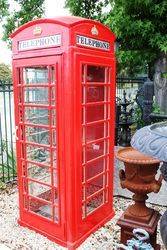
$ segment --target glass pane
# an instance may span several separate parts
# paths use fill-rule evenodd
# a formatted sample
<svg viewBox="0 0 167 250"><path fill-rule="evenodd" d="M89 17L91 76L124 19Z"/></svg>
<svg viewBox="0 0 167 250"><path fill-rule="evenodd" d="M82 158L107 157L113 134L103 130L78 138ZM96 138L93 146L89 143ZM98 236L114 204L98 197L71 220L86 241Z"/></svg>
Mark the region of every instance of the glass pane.
<svg viewBox="0 0 167 250"><path fill-rule="evenodd" d="M103 188L103 182L104 176L102 175L100 176L94 180L90 183L86 185L86 195L87 197L98 191Z"/></svg>
<svg viewBox="0 0 167 250"><path fill-rule="evenodd" d="M34 127L26 126L25 129L25 139L27 142L31 142L45 145L49 145L51 144L50 137L51 139L50 133L52 133L52 146L56 146L56 130L52 130L52 132L51 132L47 129L39 127Z"/></svg>
<svg viewBox="0 0 167 250"><path fill-rule="evenodd" d="M28 170L28 174L27 172L29 178L33 179L38 180L44 183L51 184L51 173L49 167L40 167L40 166L29 163L27 165Z"/></svg>
<svg viewBox="0 0 167 250"><path fill-rule="evenodd" d="M104 138L105 134L105 124L103 123L99 123L101 124L96 124L87 126L86 128L85 137L87 142L95 140L102 138ZM107 131L106 134L107 136Z"/></svg>
<svg viewBox="0 0 167 250"><path fill-rule="evenodd" d="M100 66L96 66L88 65L87 68L87 82L105 82L105 67Z"/></svg>
<svg viewBox="0 0 167 250"><path fill-rule="evenodd" d="M38 200L34 198L30 198L29 201L29 207L30 211L31 211L39 215L47 218L50 219L52 218L52 208L51 204L46 203L46 202L41 200L41 201Z"/></svg>
<svg viewBox="0 0 167 250"><path fill-rule="evenodd" d="M94 143L87 145L86 150L86 157L87 161L91 160L100 156L104 155L105 152L104 147L105 144L104 141L100 142Z"/></svg>
<svg viewBox="0 0 167 250"><path fill-rule="evenodd" d="M52 164L51 159L52 158L53 162L53 166L55 169L57 164L56 155L56 149L53 149L52 152L52 157L51 156L50 149L49 149L42 147L35 146L31 145L27 145L26 147L27 159L28 160L35 162L39 163L37 162L47 165L51 166L50 165Z"/></svg>
<svg viewBox="0 0 167 250"><path fill-rule="evenodd" d="M50 145L50 141L49 130L45 129L46 128L36 127L30 127L26 126L25 132L26 130L25 137L26 141L30 142L34 142L40 144Z"/></svg>
<svg viewBox="0 0 167 250"><path fill-rule="evenodd" d="M48 125L49 123L49 110L44 108L30 107L25 107L25 114L24 118L25 122L36 124L41 124Z"/></svg>
<svg viewBox="0 0 167 250"><path fill-rule="evenodd" d="M86 102L97 102L104 101L104 88L106 87L102 86L87 86L86 96L87 98L86 97Z"/></svg>
<svg viewBox="0 0 167 250"><path fill-rule="evenodd" d="M49 187L45 185L43 185L33 181L29 181L28 184L28 186L29 194L35 197L37 197L45 200L50 201L52 200L51 187Z"/></svg>
<svg viewBox="0 0 167 250"><path fill-rule="evenodd" d="M95 160L94 162L87 164L85 168L86 170L86 178L85 176L86 180L87 180L101 173L105 168L105 159L103 158L101 159Z"/></svg>
<svg viewBox="0 0 167 250"><path fill-rule="evenodd" d="M49 149L44 148L42 147L38 147L31 145L27 145L26 150L27 148L27 160L33 161L36 162L42 163L46 165L49 165L50 163L50 153Z"/></svg>
<svg viewBox="0 0 167 250"><path fill-rule="evenodd" d="M51 94L51 96L49 97L49 89L48 87L28 87L30 88L25 88L24 93L24 101L25 103L42 104L49 104L53 105L55 102L55 96L56 92L55 88L50 88ZM50 98L50 102L49 99Z"/></svg>
<svg viewBox="0 0 167 250"><path fill-rule="evenodd" d="M86 122L88 122L86 123L95 121L99 120L103 120L104 118L104 105L94 105L96 106L92 106L86 107Z"/></svg>
<svg viewBox="0 0 167 250"><path fill-rule="evenodd" d="M31 67L27 68L24 68L23 71L23 75L24 83L27 84L44 83L48 83L48 71L47 67Z"/></svg>
<svg viewBox="0 0 167 250"><path fill-rule="evenodd" d="M87 204L86 206L87 210L87 214L91 213L92 212L102 205L104 203L103 200L104 200L103 197L103 195L104 197L103 192L99 194L94 196Z"/></svg>
<svg viewBox="0 0 167 250"><path fill-rule="evenodd" d="M37 214L38 215L42 216L49 219L53 219L53 210L54 212L54 221L57 222L58 222L58 209L57 207L53 207L51 204L45 203L47 202L40 200L42 201L40 201L36 199L31 197L30 199L29 197L30 202L29 203L29 207L30 211L31 211Z"/></svg>
<svg viewBox="0 0 167 250"><path fill-rule="evenodd" d="M26 88L24 92L24 99L25 103L29 103L42 104L47 104L48 102L48 88L42 87L38 88L40 87L32 87L30 88Z"/></svg>
<svg viewBox="0 0 167 250"><path fill-rule="evenodd" d="M39 166L34 164L28 163L27 162L28 173L27 173L29 178L34 179L47 184L51 185L52 183L52 175L53 177L53 185L57 187L57 172L54 168L54 170L50 170L52 169L48 167L50 166Z"/></svg>
<svg viewBox="0 0 167 250"><path fill-rule="evenodd" d="M34 124L47 125L51 123L51 125L56 125L56 111L55 109L49 110L45 108L31 107L25 107L25 111L24 120L25 122ZM49 115L51 111L51 120L48 119L50 119Z"/></svg>

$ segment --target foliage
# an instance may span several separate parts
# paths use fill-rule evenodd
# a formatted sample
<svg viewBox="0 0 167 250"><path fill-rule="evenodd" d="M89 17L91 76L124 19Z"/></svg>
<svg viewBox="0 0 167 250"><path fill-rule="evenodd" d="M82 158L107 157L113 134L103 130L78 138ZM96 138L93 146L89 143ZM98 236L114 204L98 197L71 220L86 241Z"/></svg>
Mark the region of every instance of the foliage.
<svg viewBox="0 0 167 250"><path fill-rule="evenodd" d="M106 1L85 0L85 1L66 0L66 5L70 10L72 14L90 18L97 19L108 25L117 36L117 40L120 44L119 49L117 53L119 73L123 75L133 75L140 73L148 72L150 77L152 78L154 73L154 63L161 55L167 53L167 22L164 21L167 14L167 0L109 0L110 7L108 9L107 13L103 14L103 8L107 5ZM98 2L102 2L99 6L100 11L97 10ZM90 7L85 8L86 4Z"/></svg>
<svg viewBox="0 0 167 250"><path fill-rule="evenodd" d="M77 0L79 1L73 0L66 0L66 4L65 5L71 12L74 15L92 19L99 20L102 22L104 22L105 18L104 11L105 13L104 8L109 5L109 0Z"/></svg>
<svg viewBox="0 0 167 250"><path fill-rule="evenodd" d="M3 155L3 161L0 165L0 182L2 178L3 181L9 180L10 177L16 176L16 157L14 153L12 148L9 149L9 146L6 141L2 141L2 144L1 151Z"/></svg>
<svg viewBox="0 0 167 250"><path fill-rule="evenodd" d="M145 127L145 124L142 118L142 113L141 108L137 105L135 105L134 108L134 114L133 118L137 127L137 129L139 129L143 127L144 125Z"/></svg>
<svg viewBox="0 0 167 250"><path fill-rule="evenodd" d="M4 7L3 8L3 14L1 18L3 18L3 23L4 33L3 40L8 42L9 45L10 43L9 37L12 32L21 25L22 25L27 22L41 17L43 15L44 11L44 0L14 0L15 3L17 7L17 11L15 8L12 12L8 11L10 1L5 0L1 0Z"/></svg>
<svg viewBox="0 0 167 250"><path fill-rule="evenodd" d="M11 79L11 68L7 65L3 63L1 63L0 66L0 81L10 81Z"/></svg>
<svg viewBox="0 0 167 250"><path fill-rule="evenodd" d="M156 103L155 98L153 104L152 112L158 114L166 114L162 111L161 110L161 109L157 102Z"/></svg>
<svg viewBox="0 0 167 250"><path fill-rule="evenodd" d="M118 39L120 43L120 51L118 54L118 61L124 64L125 60L128 64L129 71L133 68L137 69L145 64L145 70L148 64L149 72L151 78L154 72L153 66L156 60L163 53L165 54L167 51L167 24L164 20L164 18L167 14L167 0L115 0L110 0L111 4L115 3L113 10L108 14L108 18L106 22L116 34ZM122 50L124 53L124 60L122 60ZM136 62L137 66L134 64Z"/></svg>
<svg viewBox="0 0 167 250"><path fill-rule="evenodd" d="M6 184L0 180L0 190L2 190L6 189Z"/></svg>
<svg viewBox="0 0 167 250"><path fill-rule="evenodd" d="M2 18L8 15L8 11L9 5L7 0L0 0L0 20L1 22Z"/></svg>

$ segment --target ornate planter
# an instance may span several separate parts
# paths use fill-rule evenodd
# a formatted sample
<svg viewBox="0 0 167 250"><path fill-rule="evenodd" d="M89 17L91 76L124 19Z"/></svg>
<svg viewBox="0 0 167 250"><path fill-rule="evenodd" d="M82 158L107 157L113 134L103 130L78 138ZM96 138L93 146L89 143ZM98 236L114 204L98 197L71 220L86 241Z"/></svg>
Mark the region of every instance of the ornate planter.
<svg viewBox="0 0 167 250"><path fill-rule="evenodd" d="M157 123L150 126L147 126L137 131L133 137L131 141L131 145L135 148L139 150L141 152L145 153L158 159L161 161L163 161L163 165L161 167L161 172L163 177L166 182L167 180L167 122L160 122L162 123ZM167 250L167 210L163 216L162 216L160 224L161 233L162 239Z"/></svg>
<svg viewBox="0 0 167 250"><path fill-rule="evenodd" d="M132 232L134 228L140 227L146 230L150 235L150 240L151 244L155 249L159 249L159 247L156 243L156 238L157 224L160 216L158 212L146 206L145 202L147 198L147 194L153 192L157 193L160 189L162 180L162 176L161 175L157 181L155 178L155 176L159 167L160 161L148 156L144 155L132 147L127 148L123 148L118 151L117 157L120 161L124 162L125 170L120 170L120 179L122 188L126 188L134 193L133 198L134 204L130 205L123 215L119 220L117 224L121 227L121 243L125 244L128 239L132 236Z"/></svg>

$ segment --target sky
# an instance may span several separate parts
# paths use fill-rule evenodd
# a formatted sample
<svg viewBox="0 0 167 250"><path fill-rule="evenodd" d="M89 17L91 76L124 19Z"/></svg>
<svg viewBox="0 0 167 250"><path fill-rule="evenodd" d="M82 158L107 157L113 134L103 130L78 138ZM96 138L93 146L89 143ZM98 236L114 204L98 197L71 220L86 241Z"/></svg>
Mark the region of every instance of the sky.
<svg viewBox="0 0 167 250"><path fill-rule="evenodd" d="M69 11L68 10L63 8L65 4L65 0L45 0L45 15L46 17L50 17L61 16L70 15ZM0 24L0 63L2 63L2 62L7 64L11 64L11 51L7 48L6 43L1 40L2 36L2 28ZM18 8L18 6L16 6L13 0L9 0L10 4L10 11L11 9L11 12L13 7Z"/></svg>

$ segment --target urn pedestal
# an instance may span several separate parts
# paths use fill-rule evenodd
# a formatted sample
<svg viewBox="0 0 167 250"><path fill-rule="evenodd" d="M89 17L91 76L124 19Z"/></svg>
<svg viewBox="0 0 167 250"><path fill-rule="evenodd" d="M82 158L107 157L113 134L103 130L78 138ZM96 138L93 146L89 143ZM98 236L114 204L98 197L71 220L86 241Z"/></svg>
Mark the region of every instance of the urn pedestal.
<svg viewBox="0 0 167 250"><path fill-rule="evenodd" d="M150 244L155 248L153 249L160 250L160 245L156 244L157 226L160 216L158 212L146 206L145 202L148 198L147 194L152 192L157 193L161 186L162 179L161 175L157 181L155 178L160 162L153 158L145 155L136 150L131 147L120 149L117 153L117 157L120 161L124 162L125 170L120 170L120 180L122 188L126 188L134 193L133 198L134 204L130 205L120 218L117 223L121 228L121 243L126 244L127 240L133 237L132 229L139 228L143 228L149 233L150 237Z"/></svg>

